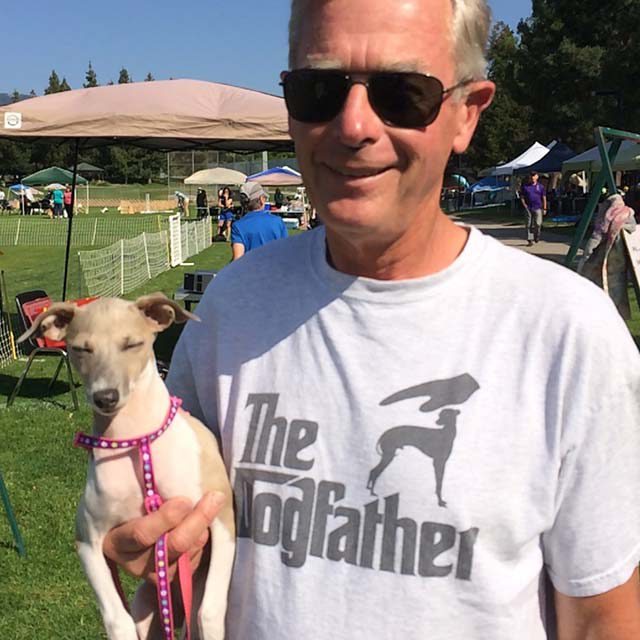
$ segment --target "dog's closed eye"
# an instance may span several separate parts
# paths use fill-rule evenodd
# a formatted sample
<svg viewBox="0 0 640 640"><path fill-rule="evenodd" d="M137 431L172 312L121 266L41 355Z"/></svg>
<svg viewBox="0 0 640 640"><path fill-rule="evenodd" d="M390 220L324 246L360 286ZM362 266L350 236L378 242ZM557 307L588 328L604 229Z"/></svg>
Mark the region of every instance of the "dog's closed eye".
<svg viewBox="0 0 640 640"><path fill-rule="evenodd" d="M79 353L93 353L93 349L92 349L88 347L83 347L76 345L72 345L71 348L74 352Z"/></svg>
<svg viewBox="0 0 640 640"><path fill-rule="evenodd" d="M122 348L124 351L138 348L144 345L144 341L141 341L137 342L128 342L124 344Z"/></svg>

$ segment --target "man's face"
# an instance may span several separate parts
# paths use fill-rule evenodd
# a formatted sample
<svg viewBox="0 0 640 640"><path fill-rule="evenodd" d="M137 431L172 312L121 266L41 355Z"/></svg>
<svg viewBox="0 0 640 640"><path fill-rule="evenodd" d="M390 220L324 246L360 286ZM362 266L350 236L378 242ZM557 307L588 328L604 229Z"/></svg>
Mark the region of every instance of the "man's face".
<svg viewBox="0 0 640 640"><path fill-rule="evenodd" d="M535 173L531 175L531 180L534 185L538 182L539 178L538 174L535 174Z"/></svg>
<svg viewBox="0 0 640 640"><path fill-rule="evenodd" d="M449 98L445 100L437 120L426 128L414 129L393 127L383 123L371 107L365 86L358 84L351 88L341 113L329 123L306 124L290 119L290 132L295 142L297 155L313 205L317 208L328 229L349 237L367 237L391 242L408 232L416 217L438 209L443 173L452 148L459 152L469 143L460 136L460 106ZM310 3L309 14L302 29L299 49L296 53L296 68L313 67L337 68L363 74L380 70L417 71L437 76L446 88L457 83L450 34L451 0L407 0L399 3L386 0L335 0L315 7Z"/></svg>

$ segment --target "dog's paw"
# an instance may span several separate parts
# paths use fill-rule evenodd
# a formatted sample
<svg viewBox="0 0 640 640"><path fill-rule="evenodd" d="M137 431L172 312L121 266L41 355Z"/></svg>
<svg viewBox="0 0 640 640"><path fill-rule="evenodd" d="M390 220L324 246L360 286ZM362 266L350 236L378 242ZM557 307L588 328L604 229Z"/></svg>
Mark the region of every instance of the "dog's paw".
<svg viewBox="0 0 640 640"><path fill-rule="evenodd" d="M107 622L105 620L105 629L109 640L138 640L138 636L134 622L130 617Z"/></svg>
<svg viewBox="0 0 640 640"><path fill-rule="evenodd" d="M197 632L193 640L224 640L225 634L224 619L221 623L218 616L209 616L201 612L198 617Z"/></svg>

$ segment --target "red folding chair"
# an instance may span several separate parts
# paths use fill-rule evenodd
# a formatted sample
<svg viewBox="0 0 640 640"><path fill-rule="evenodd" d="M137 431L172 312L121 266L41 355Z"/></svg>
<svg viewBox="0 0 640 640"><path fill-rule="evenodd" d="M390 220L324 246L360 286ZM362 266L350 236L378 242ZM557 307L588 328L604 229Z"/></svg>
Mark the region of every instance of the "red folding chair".
<svg viewBox="0 0 640 640"><path fill-rule="evenodd" d="M65 342L50 340L46 338L38 338L30 337L27 342L32 349L25 369L15 386L7 401L7 407L11 406L21 387L36 356L41 355L59 357L59 362L54 374L49 383L47 390L49 396L63 366L66 365L70 389L75 410L79 407L76 393L75 384ZM19 317L22 325L22 332L26 331L31 327L33 322L40 313L52 305L51 298L42 290L33 290L18 294L15 299ZM90 301L93 299L84 299Z"/></svg>

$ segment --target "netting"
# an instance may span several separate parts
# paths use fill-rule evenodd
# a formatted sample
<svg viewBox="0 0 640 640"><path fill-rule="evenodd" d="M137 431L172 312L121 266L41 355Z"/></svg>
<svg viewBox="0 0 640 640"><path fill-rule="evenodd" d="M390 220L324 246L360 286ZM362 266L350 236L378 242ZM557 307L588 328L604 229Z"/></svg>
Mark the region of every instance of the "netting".
<svg viewBox="0 0 640 640"><path fill-rule="evenodd" d="M170 268L167 231L156 233L144 233L134 239L123 239L103 249L79 252L81 271L88 295L109 296L119 296L131 291Z"/></svg>
<svg viewBox="0 0 640 640"><path fill-rule="evenodd" d="M3 312L0 316L0 367L15 359L16 355L15 346L11 334L7 316Z"/></svg>
<svg viewBox="0 0 640 640"><path fill-rule="evenodd" d="M122 240L102 249L78 252L81 271L87 294L107 297L125 295L161 273L180 263L185 259L202 251L211 245L211 219L207 217L197 221L180 222L176 218L172 225L173 241L169 243L169 235L167 231L156 233L144 233L135 238Z"/></svg>
<svg viewBox="0 0 640 640"><path fill-rule="evenodd" d="M126 238L133 238L143 233L153 233L168 229L167 216L150 215L148 216L134 216L91 218L74 217L72 228L72 245L79 247L94 246L102 246ZM21 216L0 218L0 246L65 246L68 232L68 221L64 219L52 219Z"/></svg>
<svg viewBox="0 0 640 640"><path fill-rule="evenodd" d="M200 252L212 245L211 219L207 217L197 221L183 221L180 227L181 235L181 260L184 260Z"/></svg>

